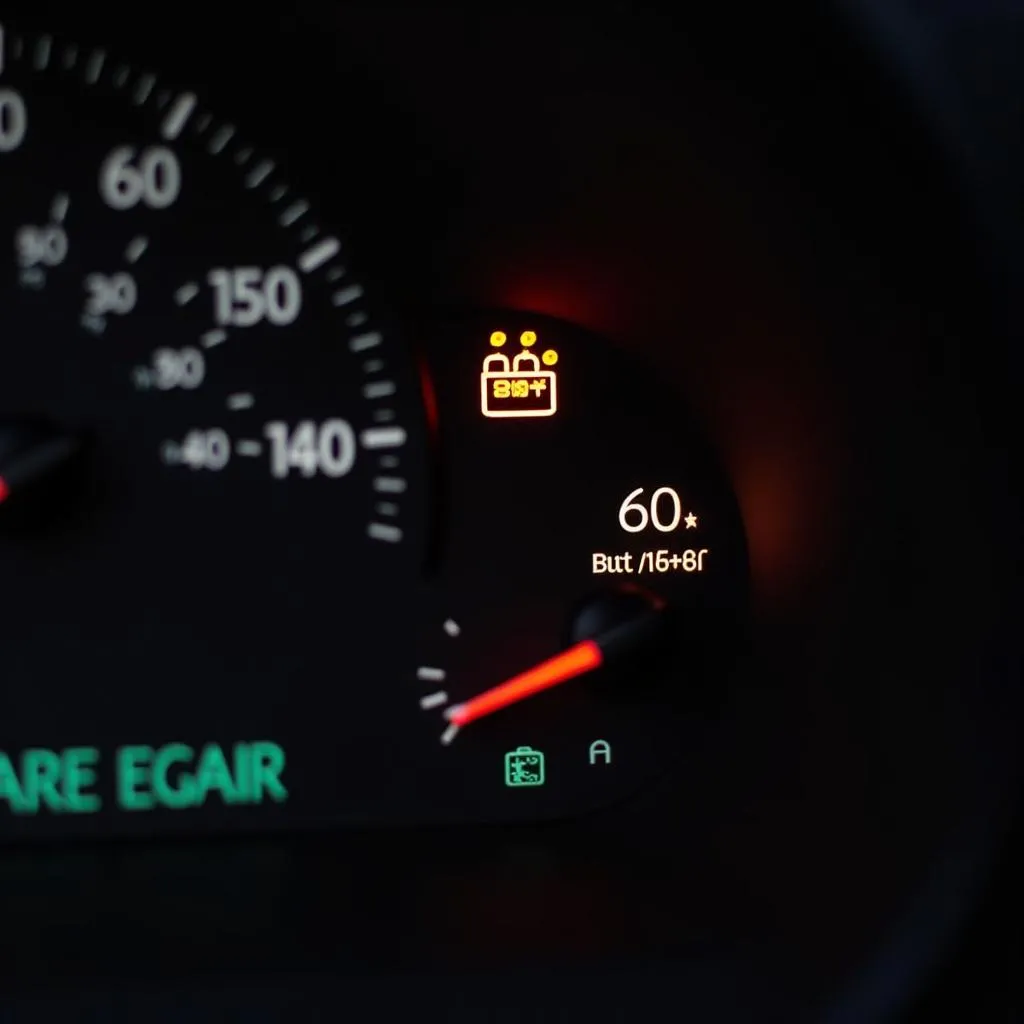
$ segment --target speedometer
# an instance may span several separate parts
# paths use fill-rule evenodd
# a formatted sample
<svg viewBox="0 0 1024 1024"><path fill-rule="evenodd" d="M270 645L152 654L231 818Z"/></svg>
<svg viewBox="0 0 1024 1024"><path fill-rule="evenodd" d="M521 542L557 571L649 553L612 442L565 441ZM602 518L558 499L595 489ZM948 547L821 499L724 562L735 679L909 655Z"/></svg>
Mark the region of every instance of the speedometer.
<svg viewBox="0 0 1024 1024"><path fill-rule="evenodd" d="M743 532L728 481L666 381L610 341L521 309L426 314L406 335L359 271L359 246L302 186L301 164L265 148L246 124L209 108L201 90L124 61L104 48L6 29L0 33L0 156L3 340L0 350L0 642L0 837L386 823L528 821L583 813L626 796L707 743L743 618L747 570ZM332 197L331 209L359 206L356 193Z"/></svg>
<svg viewBox="0 0 1024 1024"><path fill-rule="evenodd" d="M418 376L406 350L374 316L338 225L325 223L279 158L263 152L243 128L207 109L199 95L97 49L6 29L0 53L0 150L3 340L0 350L0 559L3 565L4 680L0 690L0 779L5 831L44 827L105 805L129 810L159 805L163 794L86 786L121 749L122 773L152 773L152 760L194 748L193 775L237 775L230 799L242 803L303 802L317 806L317 773L286 786L320 750L337 750L353 665L371 709L387 679L401 674L388 643L396 589L421 558L425 480ZM301 736L285 708L301 708Z"/></svg>

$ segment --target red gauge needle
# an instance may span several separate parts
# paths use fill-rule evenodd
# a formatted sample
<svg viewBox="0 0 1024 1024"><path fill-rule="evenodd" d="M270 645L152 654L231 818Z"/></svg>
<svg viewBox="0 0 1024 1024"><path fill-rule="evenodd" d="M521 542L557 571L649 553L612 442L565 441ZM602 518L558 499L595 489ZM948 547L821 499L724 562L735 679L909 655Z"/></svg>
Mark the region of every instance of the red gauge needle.
<svg viewBox="0 0 1024 1024"><path fill-rule="evenodd" d="M36 484L50 479L62 472L81 450L81 442L76 436L62 432L58 427L13 421L0 421L0 505L25 490L31 490Z"/></svg>
<svg viewBox="0 0 1024 1024"><path fill-rule="evenodd" d="M584 640L464 703L452 706L445 712L445 716L452 725L461 727L527 698L537 693L577 677L600 667L604 661L603 651L594 640Z"/></svg>
<svg viewBox="0 0 1024 1024"><path fill-rule="evenodd" d="M624 595L631 605L626 619L598 629L595 634L465 702L451 706L443 713L448 725L440 740L448 745L462 727L526 699L536 694L593 671L621 658L636 653L658 635L664 604L659 598L637 591Z"/></svg>

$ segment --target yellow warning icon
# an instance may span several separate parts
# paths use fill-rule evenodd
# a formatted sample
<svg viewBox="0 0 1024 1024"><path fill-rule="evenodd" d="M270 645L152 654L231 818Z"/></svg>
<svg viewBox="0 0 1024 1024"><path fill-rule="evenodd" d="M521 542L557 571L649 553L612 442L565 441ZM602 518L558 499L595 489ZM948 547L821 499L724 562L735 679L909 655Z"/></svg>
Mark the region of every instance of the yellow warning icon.
<svg viewBox="0 0 1024 1024"><path fill-rule="evenodd" d="M481 376L481 407L483 416L493 418L524 418L553 416L557 410L557 376L554 370L541 368L554 366L558 360L557 352L548 349L539 357L529 350L537 343L537 333L525 330L520 336L521 351L511 360L503 353L493 353L484 358ZM496 348L505 345L506 337L505 332L495 331L490 335L490 344Z"/></svg>

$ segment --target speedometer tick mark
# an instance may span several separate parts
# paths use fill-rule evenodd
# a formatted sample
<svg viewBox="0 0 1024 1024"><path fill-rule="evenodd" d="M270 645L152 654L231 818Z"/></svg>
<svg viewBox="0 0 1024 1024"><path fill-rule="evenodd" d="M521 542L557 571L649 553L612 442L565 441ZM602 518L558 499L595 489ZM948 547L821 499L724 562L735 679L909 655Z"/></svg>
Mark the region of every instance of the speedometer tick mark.
<svg viewBox="0 0 1024 1024"><path fill-rule="evenodd" d="M263 446L261 442L253 440L240 440L235 443L235 450L238 455L244 457L258 457L262 454Z"/></svg>
<svg viewBox="0 0 1024 1024"><path fill-rule="evenodd" d="M441 736L441 741L442 745L450 745L457 735L459 731L459 726L453 723L450 723Z"/></svg>
<svg viewBox="0 0 1024 1024"><path fill-rule="evenodd" d="M129 263L134 264L145 252L149 243L148 239L144 236L137 236L127 245L124 255L125 260Z"/></svg>
<svg viewBox="0 0 1024 1024"><path fill-rule="evenodd" d="M346 324L350 327L359 327L365 324L368 320L368 315L364 312L360 311L349 315L346 319Z"/></svg>
<svg viewBox="0 0 1024 1024"><path fill-rule="evenodd" d="M246 176L245 181L247 187L252 188L258 187L272 172L274 168L274 164L269 161L262 161Z"/></svg>
<svg viewBox="0 0 1024 1024"><path fill-rule="evenodd" d="M438 691L420 699L420 705L423 710L432 710L447 703L448 699L448 694L444 691Z"/></svg>
<svg viewBox="0 0 1024 1024"><path fill-rule="evenodd" d="M332 301L335 306L343 306L357 300L363 296L363 288L359 285L352 285L334 293L332 297Z"/></svg>
<svg viewBox="0 0 1024 1024"><path fill-rule="evenodd" d="M224 342L227 338L227 332L221 329L214 329L204 333L201 337L201 343L206 348L211 348Z"/></svg>
<svg viewBox="0 0 1024 1024"><path fill-rule="evenodd" d="M297 201L285 209L279 218L279 223L283 226L290 226L302 217L309 209L309 204L304 201Z"/></svg>
<svg viewBox="0 0 1024 1024"><path fill-rule="evenodd" d="M176 100L161 125L161 134L166 140L171 141L177 139L195 108L198 99L194 93L183 93Z"/></svg>
<svg viewBox="0 0 1024 1024"><path fill-rule="evenodd" d="M403 535L400 528L391 524L371 522L368 526L367 533L370 538L387 542L394 543L401 541Z"/></svg>
<svg viewBox="0 0 1024 1024"><path fill-rule="evenodd" d="M106 53L101 50L95 50L90 56L85 68L85 81L91 84L95 84L99 80L106 57Z"/></svg>
<svg viewBox="0 0 1024 1024"><path fill-rule="evenodd" d="M247 409L253 407L254 403L254 396L249 393L236 393L228 396L226 404L229 410L236 411Z"/></svg>
<svg viewBox="0 0 1024 1024"><path fill-rule="evenodd" d="M399 506L392 502L380 502L375 505L375 510L378 514L391 517L397 516L399 512Z"/></svg>
<svg viewBox="0 0 1024 1024"><path fill-rule="evenodd" d="M67 193L57 193L51 205L51 216L54 222L59 224L63 222L67 214L70 204L70 200Z"/></svg>
<svg viewBox="0 0 1024 1024"><path fill-rule="evenodd" d="M374 381L364 385L362 392L365 398L372 399L386 397L394 394L396 390L395 382L387 380Z"/></svg>
<svg viewBox="0 0 1024 1024"><path fill-rule="evenodd" d="M199 286L192 282L188 282L177 289L174 295L175 303L181 306L185 305L194 299L199 294Z"/></svg>
<svg viewBox="0 0 1024 1024"><path fill-rule="evenodd" d="M127 66L123 65L118 68L113 77L113 80L115 87L120 88L124 87L130 76L132 70Z"/></svg>
<svg viewBox="0 0 1024 1024"><path fill-rule="evenodd" d="M424 681L432 681L439 682L443 681L446 677L445 671L438 668L427 666L421 666L417 668L417 679Z"/></svg>
<svg viewBox="0 0 1024 1024"><path fill-rule="evenodd" d="M443 625L444 632L450 637L456 638L461 634L461 628L455 620L448 618Z"/></svg>
<svg viewBox="0 0 1024 1024"><path fill-rule="evenodd" d="M225 125L214 135L209 144L208 149L211 154L218 154L222 152L236 132L236 128L231 125Z"/></svg>
<svg viewBox="0 0 1024 1024"><path fill-rule="evenodd" d="M37 43L34 56L34 67L39 70L47 68L50 60L52 45L52 37L48 35L41 36Z"/></svg>
<svg viewBox="0 0 1024 1024"><path fill-rule="evenodd" d="M140 78L133 96L133 102L137 105L142 105L147 101L156 83L156 79L154 75L150 74L145 74Z"/></svg>
<svg viewBox="0 0 1024 1024"><path fill-rule="evenodd" d="M388 456L383 456L378 459L378 465L383 469L396 469L400 464L400 459L396 456L390 455Z"/></svg>
<svg viewBox="0 0 1024 1024"><path fill-rule="evenodd" d="M287 186L283 185L279 185L272 190L269 195L270 201L274 203L278 202L281 199L287 194L288 190Z"/></svg>
<svg viewBox="0 0 1024 1024"><path fill-rule="evenodd" d="M391 493L395 494L405 492L408 483L402 478L381 476L374 479L373 484L374 490L380 493Z"/></svg>
<svg viewBox="0 0 1024 1024"><path fill-rule="evenodd" d="M320 228L314 225L309 225L303 229L300 235L300 240L304 243L309 243L319 235Z"/></svg>
<svg viewBox="0 0 1024 1024"><path fill-rule="evenodd" d="M407 439L406 431L401 427L395 426L393 427L378 427L365 430L360 434L360 440L363 447L369 449L376 449L398 447L404 445Z"/></svg>
<svg viewBox="0 0 1024 1024"><path fill-rule="evenodd" d="M299 268L305 273L309 273L317 269L337 254L340 249L340 242L334 236L324 239L301 254L298 261Z"/></svg>
<svg viewBox="0 0 1024 1024"><path fill-rule="evenodd" d="M364 361L363 368L364 373L369 374L377 373L384 369L385 365L384 360L378 359Z"/></svg>
<svg viewBox="0 0 1024 1024"><path fill-rule="evenodd" d="M357 335L351 338L349 344L350 350L354 353L362 352L375 347L381 344L382 338L380 332L369 332L363 334Z"/></svg>
<svg viewBox="0 0 1024 1024"><path fill-rule="evenodd" d="M334 267L329 269L326 275L328 282L335 282L341 279L345 274L345 268L341 267Z"/></svg>

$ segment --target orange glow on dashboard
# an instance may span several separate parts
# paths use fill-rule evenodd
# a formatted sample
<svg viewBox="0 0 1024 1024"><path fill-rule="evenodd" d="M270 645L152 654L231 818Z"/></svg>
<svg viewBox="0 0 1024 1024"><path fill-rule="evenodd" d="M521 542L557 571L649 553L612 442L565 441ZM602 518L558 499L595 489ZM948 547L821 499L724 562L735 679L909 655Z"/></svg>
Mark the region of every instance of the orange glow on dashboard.
<svg viewBox="0 0 1024 1024"><path fill-rule="evenodd" d="M839 490L842 411L827 397L836 391L820 358L822 337L803 311L786 303L791 288L771 279L767 267L756 286L732 273L734 288L694 286L671 293L668 305L664 295L652 296L649 282L624 280L606 281L581 269L586 264L555 257L541 265L536 260L529 273L512 270L494 298L512 308L562 318L609 338L652 362L675 380L681 397L704 424L732 482L747 533L754 602L779 609L793 602L813 599L814 583L839 550L846 514Z"/></svg>

